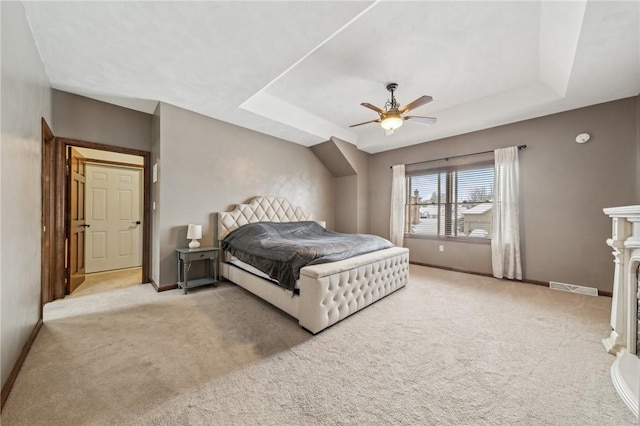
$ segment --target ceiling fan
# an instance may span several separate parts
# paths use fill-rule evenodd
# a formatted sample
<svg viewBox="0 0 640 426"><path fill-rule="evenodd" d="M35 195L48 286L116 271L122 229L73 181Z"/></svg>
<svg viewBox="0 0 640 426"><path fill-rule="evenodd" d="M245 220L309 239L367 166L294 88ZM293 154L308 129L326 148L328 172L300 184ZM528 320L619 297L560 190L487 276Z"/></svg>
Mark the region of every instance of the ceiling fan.
<svg viewBox="0 0 640 426"><path fill-rule="evenodd" d="M384 109L375 106L369 103L361 103L361 105L378 113L380 118L352 125L348 127L354 127L371 123L380 123L381 127L385 130L385 135L390 135L407 120L411 120L416 123L427 125L431 125L436 122L436 118L416 116L404 116L403 114L434 101L431 96L424 95L410 103L401 107L395 99L394 92L398 88L398 83L389 83L386 87L391 94L391 98L385 103Z"/></svg>

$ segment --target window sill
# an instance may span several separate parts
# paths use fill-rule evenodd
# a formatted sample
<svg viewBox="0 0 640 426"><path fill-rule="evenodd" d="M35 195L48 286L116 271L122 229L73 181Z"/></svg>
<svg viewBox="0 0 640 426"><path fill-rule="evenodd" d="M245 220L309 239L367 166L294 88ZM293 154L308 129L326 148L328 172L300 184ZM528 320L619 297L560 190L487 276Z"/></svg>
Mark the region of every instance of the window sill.
<svg viewBox="0 0 640 426"><path fill-rule="evenodd" d="M436 236L414 234L405 234L404 237L406 239L418 239L429 240L453 242L458 242L476 244L491 245L491 239L487 238L462 237Z"/></svg>

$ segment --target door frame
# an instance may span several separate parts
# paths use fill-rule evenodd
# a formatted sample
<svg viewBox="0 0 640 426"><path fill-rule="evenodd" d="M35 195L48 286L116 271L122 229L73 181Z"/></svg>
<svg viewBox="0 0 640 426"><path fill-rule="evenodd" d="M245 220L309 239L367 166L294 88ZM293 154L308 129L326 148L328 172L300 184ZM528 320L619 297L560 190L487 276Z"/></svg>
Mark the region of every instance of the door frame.
<svg viewBox="0 0 640 426"><path fill-rule="evenodd" d="M56 148L55 137L44 117L41 118L42 136L42 189L41 193L42 199L41 248L41 296L40 319L43 318L43 306L54 299L54 294L56 271L56 261L55 257L56 239L55 194L59 193L55 180L55 150Z"/></svg>
<svg viewBox="0 0 640 426"><path fill-rule="evenodd" d="M47 202L52 204L53 213L46 217L46 212L43 203L43 230L46 223L54 223L53 231L42 240L48 244L43 244L42 267L42 304L61 298L66 295L69 278L67 245L69 236L69 214L67 200L69 196L67 183L69 179L66 154L68 146L79 147L126 154L136 155L143 158L143 208L142 253L142 283L150 282L151 194L150 152L129 148L115 146L63 137L54 137L43 152L43 174L42 178L43 200L47 197ZM43 126L43 149L45 143ZM49 277L45 276L45 271L49 271Z"/></svg>

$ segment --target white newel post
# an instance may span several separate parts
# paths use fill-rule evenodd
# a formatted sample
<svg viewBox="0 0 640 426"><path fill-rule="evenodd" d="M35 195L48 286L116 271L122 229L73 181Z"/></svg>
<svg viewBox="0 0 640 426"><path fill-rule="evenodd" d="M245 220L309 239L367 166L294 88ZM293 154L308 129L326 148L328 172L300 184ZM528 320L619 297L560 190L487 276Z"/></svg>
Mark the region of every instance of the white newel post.
<svg viewBox="0 0 640 426"><path fill-rule="evenodd" d="M616 355L616 359L611 368L611 376L614 387L623 400L637 417L638 411L640 388L640 360L636 353L637 349L638 299L638 279L636 270L640 262L640 205L635 205L603 209L605 214L612 218L612 237L605 242L613 249L614 263L614 276L611 315L611 334L601 341L608 352Z"/></svg>
<svg viewBox="0 0 640 426"><path fill-rule="evenodd" d="M628 254L624 248L624 241L630 233L631 227L629 222L623 218L612 217L612 237L606 240L607 245L613 249L612 254L614 257L614 275L611 314L611 335L601 341L608 352L615 355L619 350L625 346L625 339L626 341L624 322L624 311L623 306L625 298L623 293L625 292L624 279L628 262ZM604 209L605 213L611 216L611 209Z"/></svg>

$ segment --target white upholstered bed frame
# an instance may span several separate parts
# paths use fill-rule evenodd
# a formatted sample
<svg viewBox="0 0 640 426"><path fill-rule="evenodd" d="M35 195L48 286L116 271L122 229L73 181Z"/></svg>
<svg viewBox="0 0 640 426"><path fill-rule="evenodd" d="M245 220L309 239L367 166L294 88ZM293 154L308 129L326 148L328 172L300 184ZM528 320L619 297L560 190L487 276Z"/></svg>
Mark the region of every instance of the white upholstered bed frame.
<svg viewBox="0 0 640 426"><path fill-rule="evenodd" d="M409 250L400 246L362 255L336 262L306 266L300 270L299 295L295 295L290 291L226 262L221 265L222 276L265 300L296 318L302 327L315 334L406 285L408 281L409 271ZM218 240L222 241L228 233L243 225L260 221L285 222L312 220L311 216L297 207L291 205L286 199L277 197L255 197L247 204L240 204L232 211L218 213Z"/></svg>

